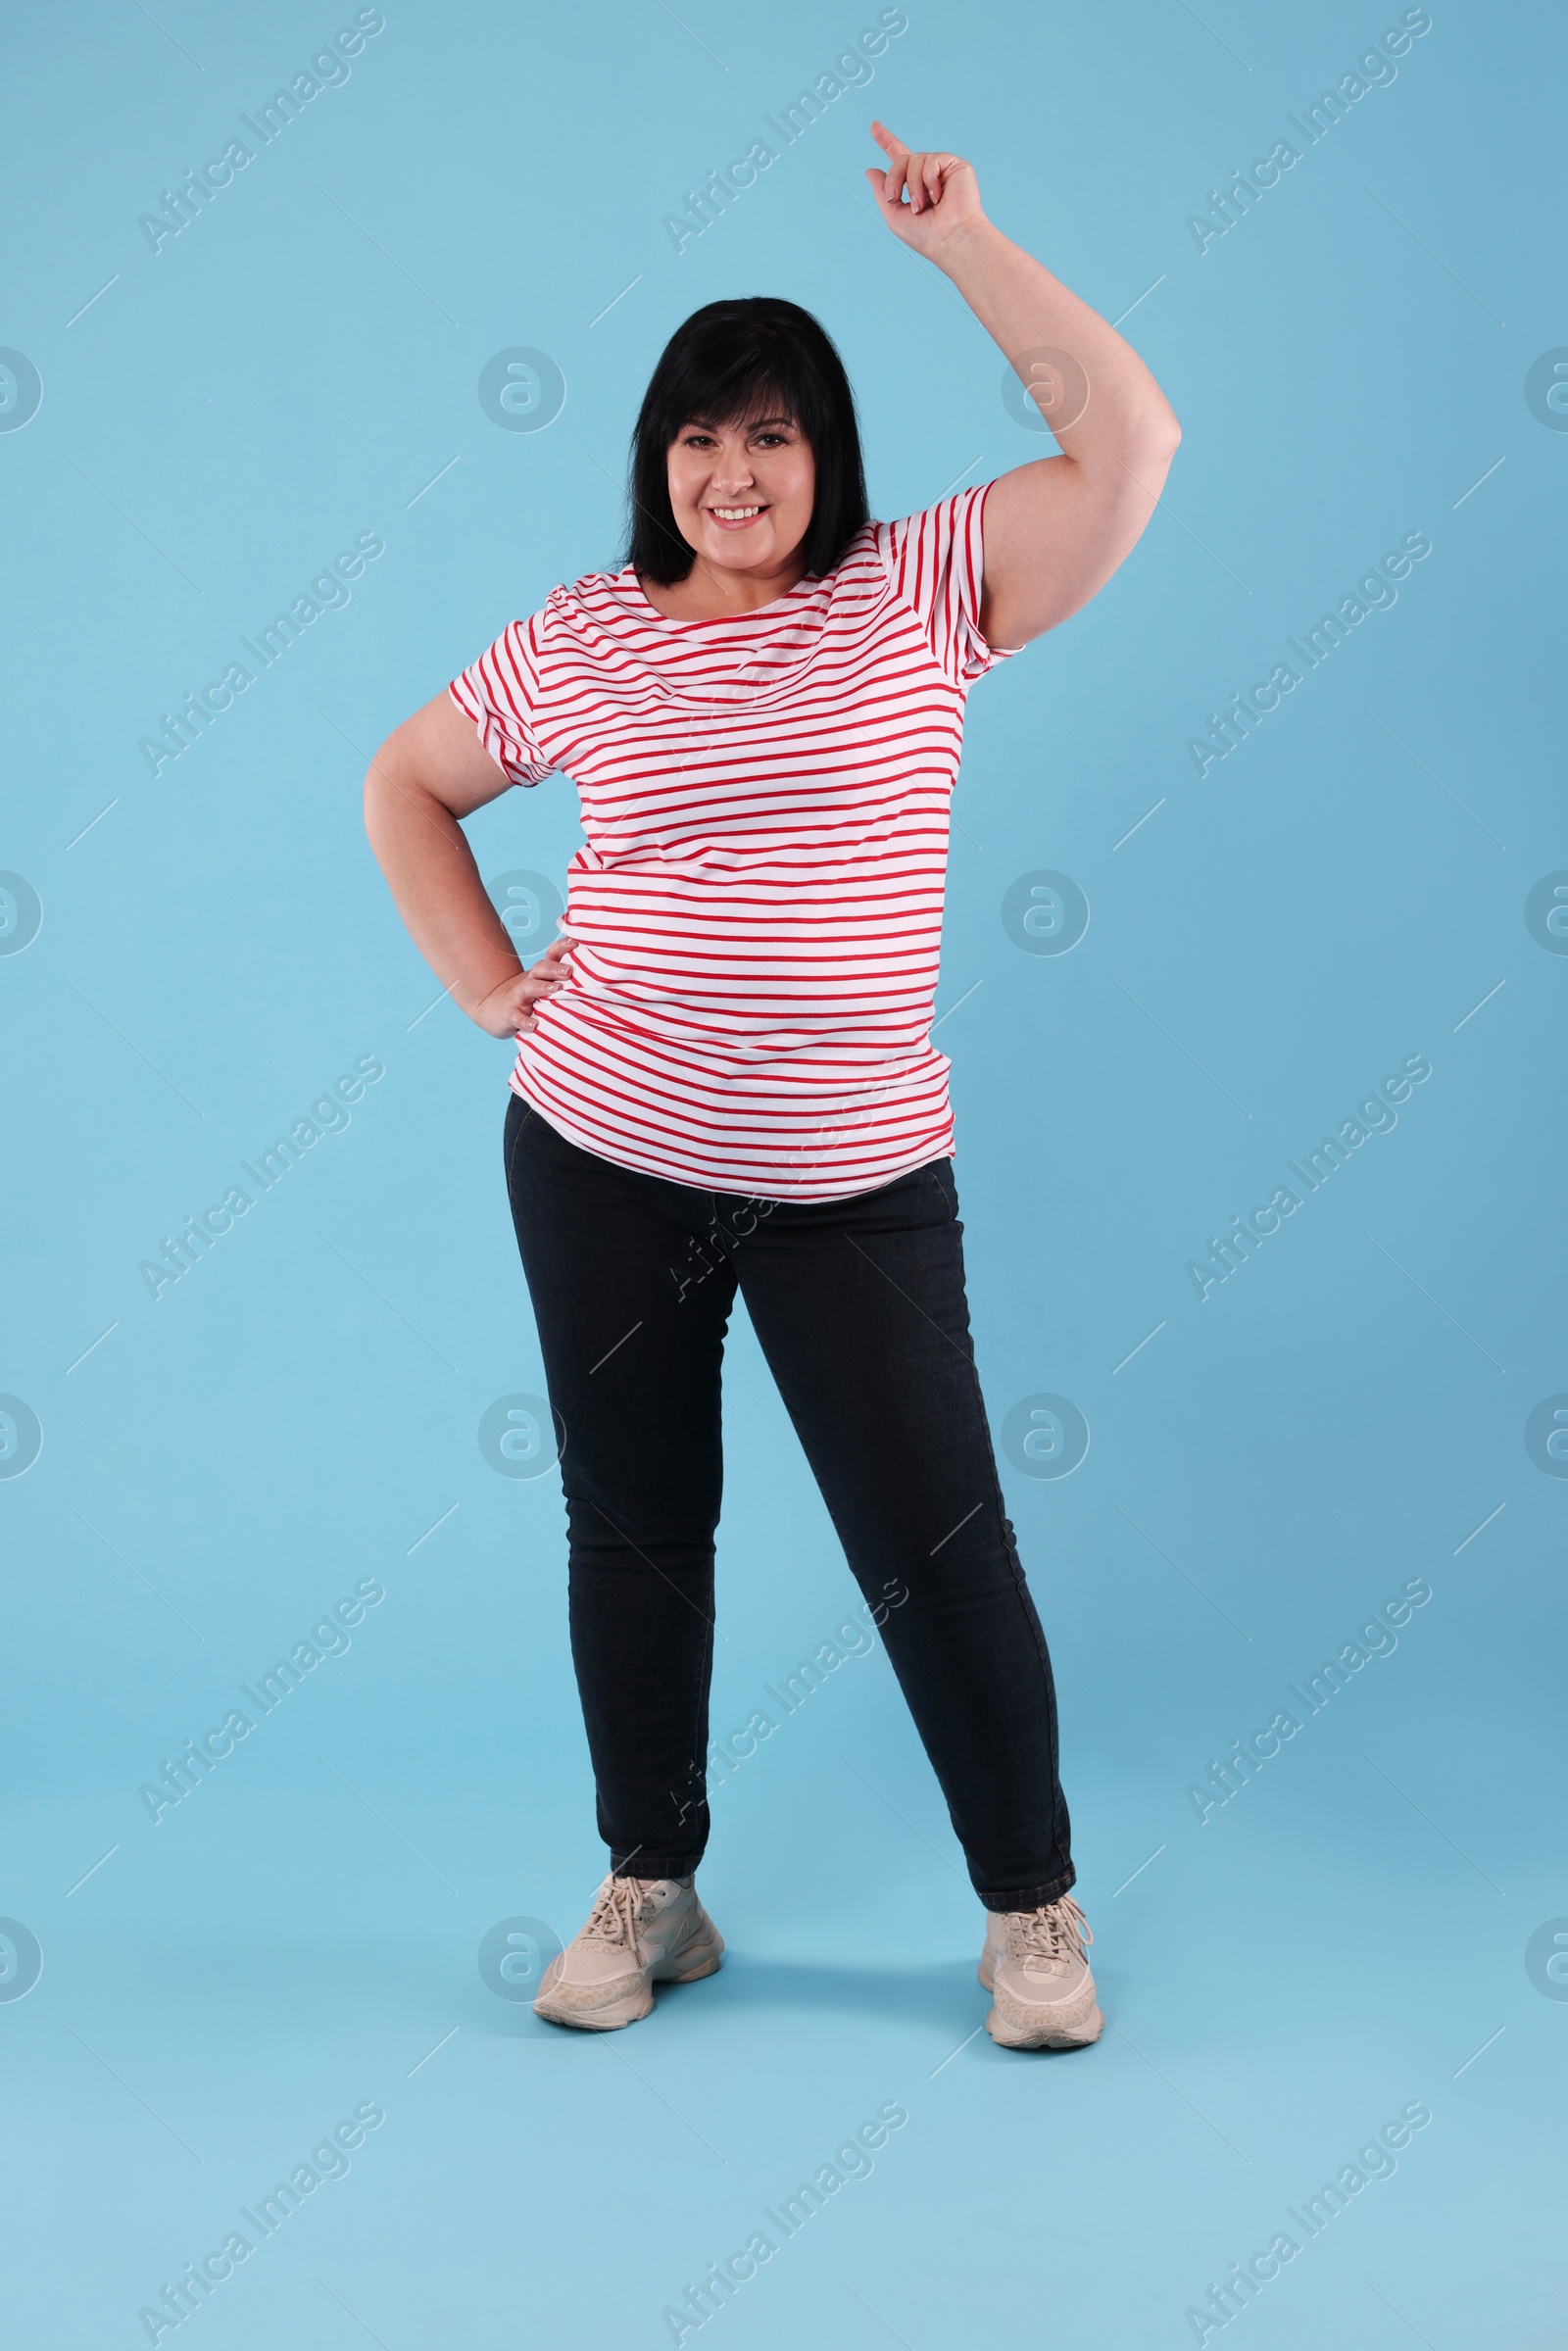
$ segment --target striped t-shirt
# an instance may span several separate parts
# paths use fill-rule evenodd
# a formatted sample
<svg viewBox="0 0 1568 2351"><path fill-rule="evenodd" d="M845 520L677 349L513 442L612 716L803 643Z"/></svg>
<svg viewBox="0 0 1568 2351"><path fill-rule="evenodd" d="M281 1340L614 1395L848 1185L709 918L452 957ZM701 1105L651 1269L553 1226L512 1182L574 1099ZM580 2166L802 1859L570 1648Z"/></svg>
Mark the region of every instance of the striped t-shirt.
<svg viewBox="0 0 1568 2351"><path fill-rule="evenodd" d="M531 786L558 768L577 785L585 842L570 862L564 929L574 941L569 976L520 1039L511 1086L573 1143L607 1159L701 1189L806 1201L868 1191L954 1148L947 1060L930 1040L953 789L969 685L1005 653L979 634L984 484L897 522L864 524L834 570L749 613L693 622L656 612L630 566L556 588L541 611L512 625L449 689L510 780Z"/></svg>

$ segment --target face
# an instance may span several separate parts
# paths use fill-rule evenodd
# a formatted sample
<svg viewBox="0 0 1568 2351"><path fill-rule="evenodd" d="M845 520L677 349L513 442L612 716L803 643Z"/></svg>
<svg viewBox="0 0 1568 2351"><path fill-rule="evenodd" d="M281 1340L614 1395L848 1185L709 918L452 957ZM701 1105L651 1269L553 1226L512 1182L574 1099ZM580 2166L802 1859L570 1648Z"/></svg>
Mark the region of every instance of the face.
<svg viewBox="0 0 1568 2351"><path fill-rule="evenodd" d="M667 451L668 485L675 525L699 558L714 568L769 575L788 568L810 525L816 478L812 451L798 427L786 416L765 415L749 422L722 424L694 420L684 427Z"/></svg>

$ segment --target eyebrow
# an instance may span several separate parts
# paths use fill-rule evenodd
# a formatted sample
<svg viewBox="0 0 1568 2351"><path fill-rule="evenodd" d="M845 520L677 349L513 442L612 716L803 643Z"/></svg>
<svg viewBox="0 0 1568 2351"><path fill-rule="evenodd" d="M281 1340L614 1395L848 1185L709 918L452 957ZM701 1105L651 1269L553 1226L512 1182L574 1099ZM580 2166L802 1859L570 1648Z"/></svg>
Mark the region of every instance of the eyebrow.
<svg viewBox="0 0 1568 2351"><path fill-rule="evenodd" d="M752 431L782 425L795 427L796 421L793 417L783 415L766 416L749 420L745 429ZM698 429L710 430L716 429L715 419L693 417L688 419L682 430Z"/></svg>

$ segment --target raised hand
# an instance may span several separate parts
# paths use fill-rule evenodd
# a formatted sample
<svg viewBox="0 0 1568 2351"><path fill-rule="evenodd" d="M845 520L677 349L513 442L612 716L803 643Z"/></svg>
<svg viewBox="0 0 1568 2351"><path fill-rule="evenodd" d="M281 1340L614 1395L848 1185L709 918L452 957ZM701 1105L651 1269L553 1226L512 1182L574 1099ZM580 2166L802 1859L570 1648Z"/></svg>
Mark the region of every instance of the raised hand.
<svg viewBox="0 0 1568 2351"><path fill-rule="evenodd" d="M946 150L911 151L881 122L873 121L870 133L890 159L886 171L868 167L865 175L884 219L893 233L924 257L934 260L954 237L985 220L973 166Z"/></svg>

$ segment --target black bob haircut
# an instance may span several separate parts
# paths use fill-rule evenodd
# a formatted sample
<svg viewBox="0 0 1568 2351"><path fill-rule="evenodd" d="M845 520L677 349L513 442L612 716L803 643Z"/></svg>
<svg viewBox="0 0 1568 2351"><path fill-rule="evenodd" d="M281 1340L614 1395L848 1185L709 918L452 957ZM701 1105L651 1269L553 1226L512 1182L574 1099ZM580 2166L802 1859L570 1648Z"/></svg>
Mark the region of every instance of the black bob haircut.
<svg viewBox="0 0 1568 2351"><path fill-rule="evenodd" d="M816 495L803 549L808 574L823 577L835 567L851 538L869 516L854 393L834 343L812 314L784 299L752 297L714 302L697 311L678 327L663 350L643 398L632 440L629 493L630 518L627 560L638 573L665 586L687 578L695 553L675 524L668 492L666 451L689 422L733 423L774 413L789 416L813 452Z"/></svg>

